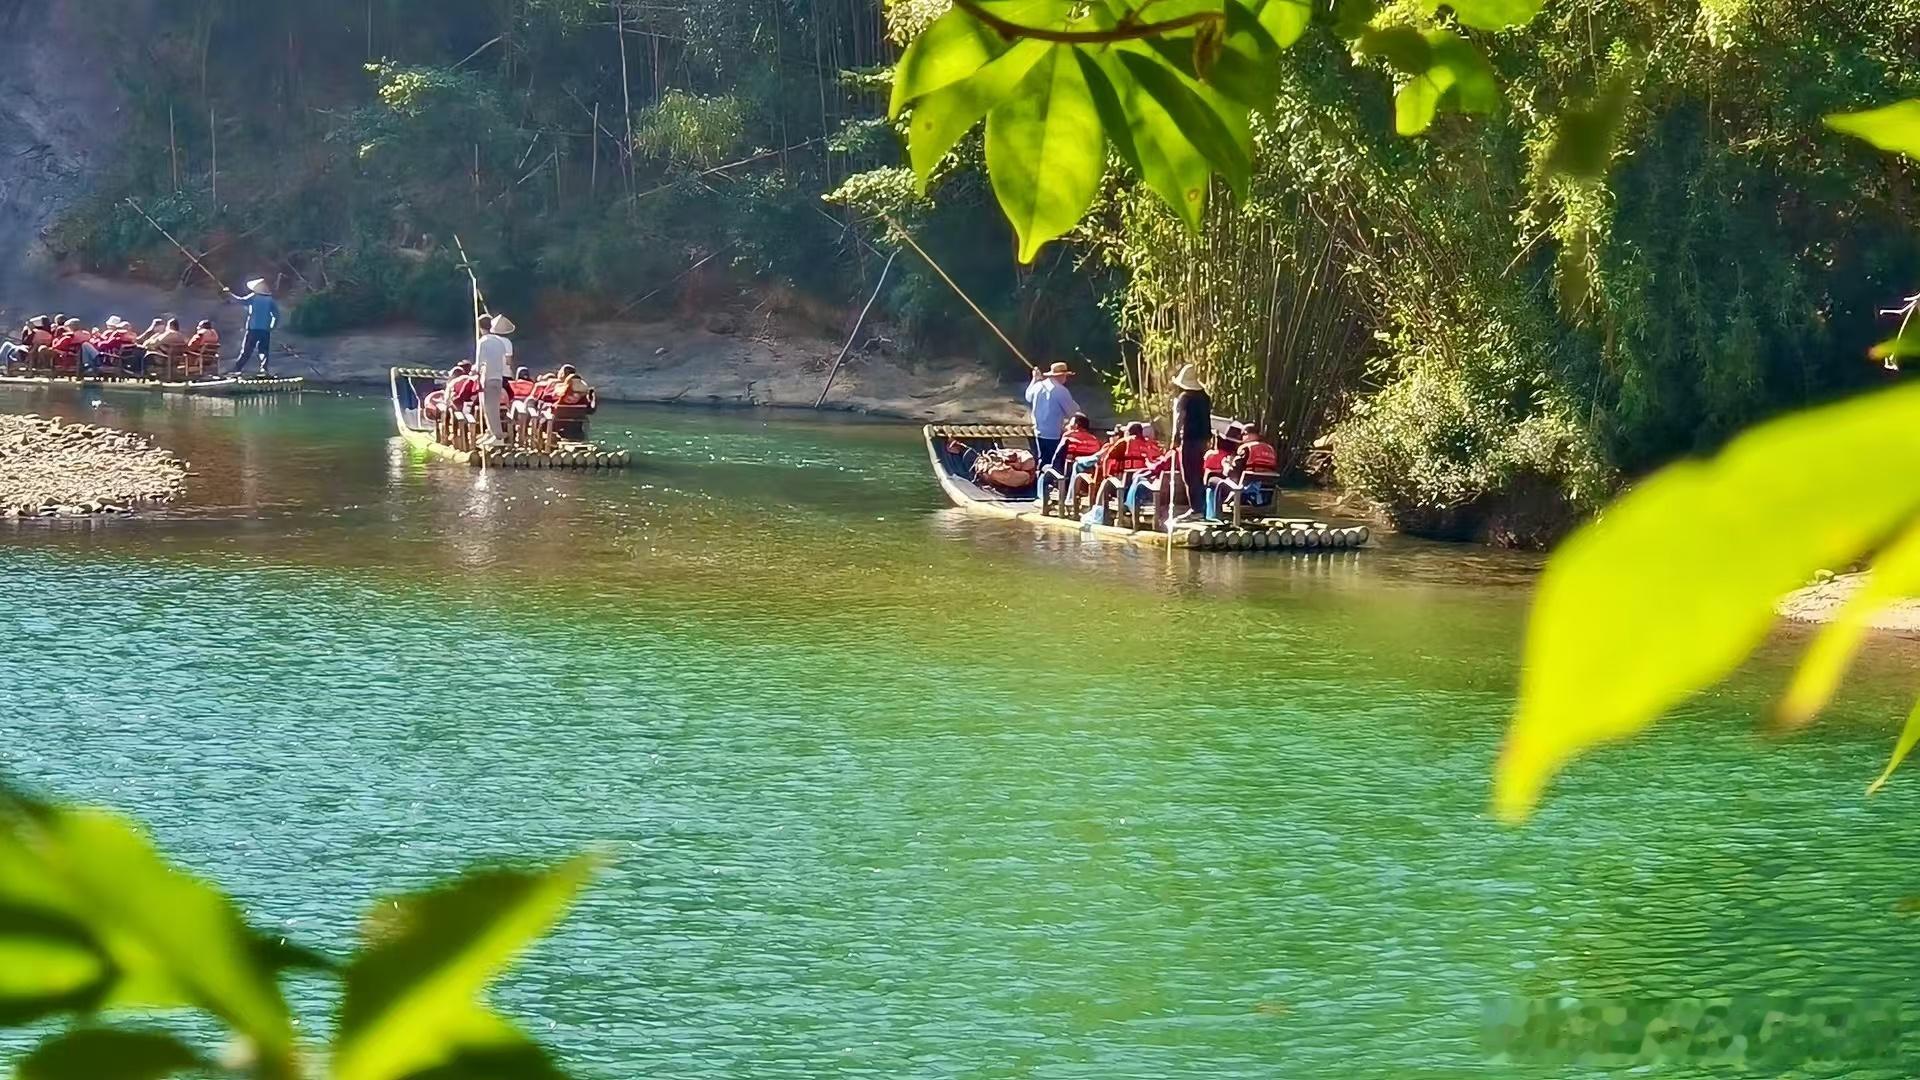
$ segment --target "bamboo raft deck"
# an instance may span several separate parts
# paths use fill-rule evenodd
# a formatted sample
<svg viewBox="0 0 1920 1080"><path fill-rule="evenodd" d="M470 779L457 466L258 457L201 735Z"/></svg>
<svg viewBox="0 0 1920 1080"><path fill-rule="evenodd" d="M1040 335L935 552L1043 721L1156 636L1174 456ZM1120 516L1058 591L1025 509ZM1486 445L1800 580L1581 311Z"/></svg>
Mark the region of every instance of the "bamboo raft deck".
<svg viewBox="0 0 1920 1080"><path fill-rule="evenodd" d="M1200 551L1241 553L1355 550L1367 547L1372 535L1366 526L1338 527L1314 519L1270 518L1252 520L1237 529L1231 523L1200 521L1176 523L1172 528L1133 530L1117 526L1088 524L1077 519L1042 514L1037 498L1004 493L980 485L955 471L941 448L955 441L979 450L1003 446L1032 447L1035 432L1030 425L930 425L925 430L930 460L939 483L954 505L979 516L1019 521L1061 532L1070 532L1142 546Z"/></svg>
<svg viewBox="0 0 1920 1080"><path fill-rule="evenodd" d="M97 389L102 392L231 397L294 393L303 389L307 380L301 377L280 378L232 377L198 380L166 381L133 377L0 375L0 385L33 388L66 387Z"/></svg>
<svg viewBox="0 0 1920 1080"><path fill-rule="evenodd" d="M394 368L391 375L394 412L399 435L410 446L439 459L479 468L522 469L600 470L626 469L632 462L630 450L610 449L591 442L566 441L552 452L512 447L463 449L440 442L420 411L427 394L440 387L444 376L434 370Z"/></svg>

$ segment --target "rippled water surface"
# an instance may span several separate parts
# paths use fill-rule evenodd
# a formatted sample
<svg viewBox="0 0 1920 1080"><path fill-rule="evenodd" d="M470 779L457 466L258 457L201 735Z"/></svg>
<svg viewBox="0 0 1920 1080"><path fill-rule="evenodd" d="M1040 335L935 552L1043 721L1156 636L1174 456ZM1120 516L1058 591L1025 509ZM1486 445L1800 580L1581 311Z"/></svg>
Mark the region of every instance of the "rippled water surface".
<svg viewBox="0 0 1920 1080"><path fill-rule="evenodd" d="M802 416L609 409L596 433L640 453L629 475L476 472L414 457L394 444L383 399L318 395L259 402L123 401L12 392L1 407L57 411L152 432L195 464L190 500L175 512L135 521L0 523L0 761L38 787L137 813L174 855L242 896L254 918L324 947L344 947L373 896L452 872L475 857L544 857L604 844L616 860L570 919L501 989L501 1001L585 1077L1344 1077L1576 1075L1565 1066L1503 1062L1481 1019L1489 1001L1829 995L1904 1003L1913 992L1920 922L1905 914L1919 779L1868 802L1859 794L1888 751L1914 654L1882 646L1839 715L1804 739L1767 743L1751 731L1792 643L1646 740L1579 765L1531 828L1506 831L1482 812L1513 681L1530 561L1393 540L1369 553L1247 559L1145 552L961 516L943 507L915 429ZM1892 1044L1881 1061L1807 1064L1812 1075L1912 1075L1915 1059ZM1722 1067L1672 1065L1649 1075L1745 1075Z"/></svg>

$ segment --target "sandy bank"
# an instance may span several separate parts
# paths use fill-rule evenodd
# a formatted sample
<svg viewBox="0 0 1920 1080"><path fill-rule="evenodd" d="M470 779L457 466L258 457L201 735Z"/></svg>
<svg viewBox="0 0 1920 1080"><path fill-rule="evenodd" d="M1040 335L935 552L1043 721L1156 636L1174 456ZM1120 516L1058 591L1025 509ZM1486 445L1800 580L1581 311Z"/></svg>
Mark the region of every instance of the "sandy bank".
<svg viewBox="0 0 1920 1080"><path fill-rule="evenodd" d="M130 512L137 506L168 501L180 491L186 476L186 465L164 449L155 448L145 437L101 427L33 416L0 416L0 517L70 516Z"/></svg>
<svg viewBox="0 0 1920 1080"><path fill-rule="evenodd" d="M1863 587L1867 578L1865 572L1835 576L1789 594L1777 608L1781 616L1792 621L1820 624L1833 621L1842 606ZM1920 601L1908 600L1898 602L1876 614L1870 623L1874 630L1906 637L1920 638Z"/></svg>

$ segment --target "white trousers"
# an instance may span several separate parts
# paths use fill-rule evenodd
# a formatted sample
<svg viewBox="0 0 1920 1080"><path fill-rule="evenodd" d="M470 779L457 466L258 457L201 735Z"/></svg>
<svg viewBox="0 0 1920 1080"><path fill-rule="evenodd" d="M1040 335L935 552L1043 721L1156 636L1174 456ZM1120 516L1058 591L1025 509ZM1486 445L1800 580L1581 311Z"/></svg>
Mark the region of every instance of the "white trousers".
<svg viewBox="0 0 1920 1080"><path fill-rule="evenodd" d="M500 443L505 441L505 433L501 413L505 398L505 390L496 379L483 388L482 401L482 413L489 442Z"/></svg>

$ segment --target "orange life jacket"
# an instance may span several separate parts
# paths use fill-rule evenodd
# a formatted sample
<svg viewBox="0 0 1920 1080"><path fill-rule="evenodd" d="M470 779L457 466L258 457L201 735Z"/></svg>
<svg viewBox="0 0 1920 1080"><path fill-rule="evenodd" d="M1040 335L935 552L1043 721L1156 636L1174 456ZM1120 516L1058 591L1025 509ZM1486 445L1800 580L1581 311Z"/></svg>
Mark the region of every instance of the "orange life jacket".
<svg viewBox="0 0 1920 1080"><path fill-rule="evenodd" d="M509 380L508 387L511 398L517 400L528 398L534 393L535 385L531 380Z"/></svg>
<svg viewBox="0 0 1920 1080"><path fill-rule="evenodd" d="M447 389L447 398L456 409L481 398L481 386L479 380L471 375L462 375L453 380Z"/></svg>
<svg viewBox="0 0 1920 1080"><path fill-rule="evenodd" d="M1109 473L1115 475L1145 469L1156 455L1151 441L1143 437L1124 437L1114 446L1109 462Z"/></svg>
<svg viewBox="0 0 1920 1080"><path fill-rule="evenodd" d="M1070 429L1065 436L1066 449L1069 456L1074 458L1091 456L1099 453L1103 445L1102 440L1091 431L1075 429Z"/></svg>
<svg viewBox="0 0 1920 1080"><path fill-rule="evenodd" d="M1278 463L1277 452L1273 446L1259 441L1248 441L1243 444L1239 452L1244 462L1244 466L1247 471L1262 472L1276 472Z"/></svg>

